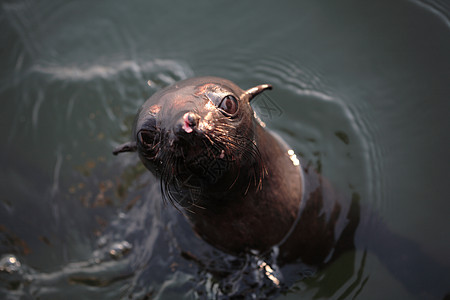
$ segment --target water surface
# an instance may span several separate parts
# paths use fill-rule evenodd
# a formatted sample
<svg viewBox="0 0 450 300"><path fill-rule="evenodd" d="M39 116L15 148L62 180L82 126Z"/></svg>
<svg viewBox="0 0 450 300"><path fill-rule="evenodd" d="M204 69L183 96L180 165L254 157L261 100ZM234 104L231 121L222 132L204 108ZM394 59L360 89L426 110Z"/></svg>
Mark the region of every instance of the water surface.
<svg viewBox="0 0 450 300"><path fill-rule="evenodd" d="M244 292L293 299L298 297L380 299L427 299L400 280L375 256L361 248L320 274L312 275L296 264L276 270L288 285L281 294L261 272L242 275L258 268L253 257L239 261L212 248L197 237L179 212L162 203L158 185L134 155L111 156L113 147L128 140L135 112L152 93L176 81L194 76L213 75L228 78L244 88L265 82L274 85L267 99L278 106L275 115L268 114L262 97L256 101L255 108L269 127L279 134L307 161L314 165L345 195L358 194L362 205L376 211L393 232L414 242L439 267L450 267L450 243L448 178L450 67L450 36L449 5L443 1L380 1L365 3L354 1L290 2L250 1L241 3L198 1L194 4L183 1L88 1L19 1L1 2L0 119L2 135L0 185L0 295L4 298L76 299L121 298L141 299L200 298ZM186 251L202 257L204 261L223 262L223 268L235 271L221 282L183 255ZM338 287L321 284L320 276L341 276L352 262L351 276ZM418 281L436 276L438 270L432 268L426 272L411 275ZM450 291L436 279L436 291Z"/></svg>

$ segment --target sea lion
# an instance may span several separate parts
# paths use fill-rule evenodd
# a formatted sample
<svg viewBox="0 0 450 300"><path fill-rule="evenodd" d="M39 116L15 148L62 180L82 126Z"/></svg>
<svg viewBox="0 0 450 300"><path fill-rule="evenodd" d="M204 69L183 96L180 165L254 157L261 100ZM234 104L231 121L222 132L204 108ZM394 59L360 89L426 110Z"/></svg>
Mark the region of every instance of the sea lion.
<svg viewBox="0 0 450 300"><path fill-rule="evenodd" d="M360 210L359 197L356 192L352 197L341 197L331 188L330 184L305 162L300 161L282 139L266 128L251 108L250 103L261 92L272 89L271 85L263 84L244 91L229 80L215 77L201 77L181 81L156 93L143 104L136 117L132 141L117 147L113 154L137 151L144 165L160 180L163 197L181 210L187 216L193 228L205 241L226 252L237 255L250 252L262 259L271 259L271 254L276 252L276 263L281 265L295 261L311 266L316 270L336 260L345 252L349 253L345 265L339 264L340 276L321 276L319 285L324 287L321 297L331 297L354 275L355 249L364 249L362 268L364 263L367 246L384 264L413 294L440 295L447 293L448 268L426 255L417 244L391 232L377 215L365 209ZM274 283L277 283L264 260L259 266ZM183 257L196 261L200 266L204 265L201 260L182 252ZM425 271L426 277L420 276Z"/></svg>
<svg viewBox="0 0 450 300"><path fill-rule="evenodd" d="M181 81L156 93L145 102L137 114L133 130L133 141L119 146L113 153L137 151L144 165L161 180L161 189L165 199L181 207L196 232L207 242L224 251L234 254L255 250L262 255L276 245L280 247L280 260L285 261L301 258L303 262L318 265L330 260L331 254L335 253L347 221L347 246L352 248L352 237L358 221L348 222L340 205L315 171L301 164L293 151L276 135L267 129L254 112L249 103L259 94L272 88L268 83L244 90L228 80L215 77L201 77Z"/></svg>

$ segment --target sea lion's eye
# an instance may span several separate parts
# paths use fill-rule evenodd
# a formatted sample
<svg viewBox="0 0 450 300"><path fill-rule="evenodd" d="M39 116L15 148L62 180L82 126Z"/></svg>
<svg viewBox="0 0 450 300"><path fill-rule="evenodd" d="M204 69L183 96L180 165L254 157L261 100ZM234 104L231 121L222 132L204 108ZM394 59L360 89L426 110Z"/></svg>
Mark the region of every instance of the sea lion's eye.
<svg viewBox="0 0 450 300"><path fill-rule="evenodd" d="M231 95L228 95L223 98L218 107L227 114L232 115L233 115L237 112L238 108L238 103L235 97Z"/></svg>
<svg viewBox="0 0 450 300"><path fill-rule="evenodd" d="M146 148L149 148L153 146L155 135L152 131L145 130L141 130L138 134L138 142L143 146Z"/></svg>

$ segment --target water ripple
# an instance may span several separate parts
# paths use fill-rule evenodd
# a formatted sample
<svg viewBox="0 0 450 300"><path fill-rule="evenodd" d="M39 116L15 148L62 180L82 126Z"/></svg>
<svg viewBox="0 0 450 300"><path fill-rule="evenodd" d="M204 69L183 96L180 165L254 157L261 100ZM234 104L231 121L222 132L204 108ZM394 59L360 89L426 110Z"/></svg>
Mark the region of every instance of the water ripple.
<svg viewBox="0 0 450 300"><path fill-rule="evenodd" d="M280 55L266 56L257 58L253 58L249 55L244 54L243 59L246 63L240 63L240 65L247 65L251 66L247 71L247 73L265 80L269 80L272 84L278 84L298 95L312 96L322 100L329 101L333 100L332 93L327 87L324 77L317 69L298 62L288 57L283 57Z"/></svg>
<svg viewBox="0 0 450 300"><path fill-rule="evenodd" d="M56 160L53 175L53 183L51 189L51 193L52 197L54 197L58 191L59 187L60 174L62 162L63 162L63 158L61 150L61 146L59 146L56 155Z"/></svg>
<svg viewBox="0 0 450 300"><path fill-rule="evenodd" d="M39 90L37 93L37 99L34 103L34 105L32 111L32 123L34 128L36 128L38 123L39 115L40 108L45 99L43 94L42 90Z"/></svg>
<svg viewBox="0 0 450 300"><path fill-rule="evenodd" d="M424 8L432 13L445 23L448 28L450 29L450 6L449 1L431 0L411 0L411 2L415 4Z"/></svg>
<svg viewBox="0 0 450 300"><path fill-rule="evenodd" d="M385 186L384 177L382 175L383 170L382 161L383 151L378 144L374 143L378 140L378 133L372 122L363 116L360 109L354 106L346 106L347 117L362 146L362 150L365 163L365 168L364 168L367 180L366 181L368 191L369 199L368 205L372 206L378 209L383 209L386 204L386 198L384 184Z"/></svg>
<svg viewBox="0 0 450 300"><path fill-rule="evenodd" d="M141 63L130 60L123 61L109 65L94 65L86 68L82 68L77 66L57 66L38 64L32 67L32 71L48 75L55 79L65 81L89 81L100 78L105 79L109 79L117 76L125 72L131 72L139 77L148 72L169 71L173 73L177 77L177 80L191 77L193 72L186 66L176 61L165 59L156 59L154 60ZM167 81L168 84L172 83L173 78L160 77L163 81Z"/></svg>
<svg viewBox="0 0 450 300"><path fill-rule="evenodd" d="M305 66L299 66L294 61L278 57L269 57L261 60L254 64L254 70L255 74L270 74L272 80L276 82L283 83L283 86L299 95L304 95L316 97L323 100L328 101L333 99L328 92L324 85L322 76L316 71Z"/></svg>
<svg viewBox="0 0 450 300"><path fill-rule="evenodd" d="M19 36L24 49L31 57L35 57L38 54L40 47L41 49L39 39L34 38L31 31L28 29L33 28L33 23L38 23L36 20L37 16L36 15L31 7L33 5L32 1L24 1L20 2L8 3L3 3L1 7L4 12L7 19ZM21 64L19 62L18 66Z"/></svg>

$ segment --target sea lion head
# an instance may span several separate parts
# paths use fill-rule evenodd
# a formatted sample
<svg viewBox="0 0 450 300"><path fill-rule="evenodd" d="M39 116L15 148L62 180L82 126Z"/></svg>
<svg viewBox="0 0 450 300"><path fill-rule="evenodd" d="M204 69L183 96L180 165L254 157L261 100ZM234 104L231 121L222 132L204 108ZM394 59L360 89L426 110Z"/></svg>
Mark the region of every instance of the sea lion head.
<svg viewBox="0 0 450 300"><path fill-rule="evenodd" d="M255 130L257 124L250 102L255 96L267 89L271 89L270 85L260 85L245 91L229 80L215 77L200 77L181 81L159 91L149 98L142 106L138 112L133 130L133 141L117 148L114 153L137 151L144 165L155 175L161 179L161 186L165 199L184 205L204 205L205 198L210 201L236 189L243 189L237 193L241 196L251 188L260 186L264 171L264 165L260 158Z"/></svg>

